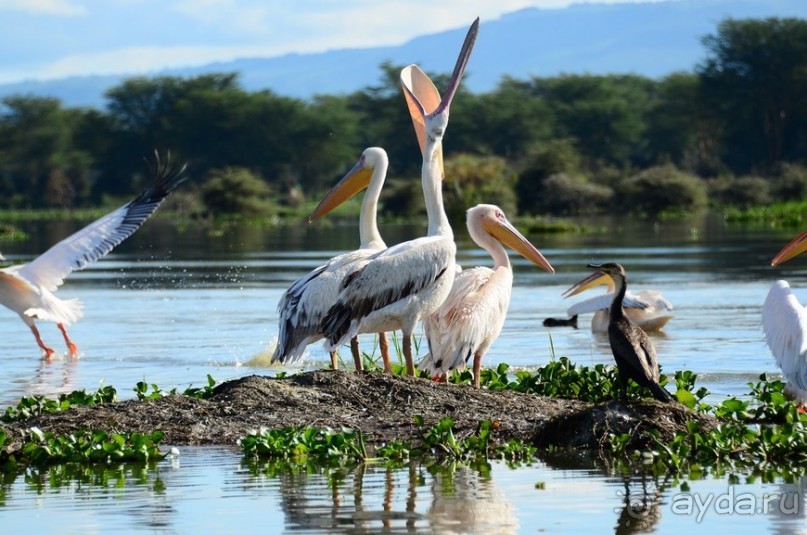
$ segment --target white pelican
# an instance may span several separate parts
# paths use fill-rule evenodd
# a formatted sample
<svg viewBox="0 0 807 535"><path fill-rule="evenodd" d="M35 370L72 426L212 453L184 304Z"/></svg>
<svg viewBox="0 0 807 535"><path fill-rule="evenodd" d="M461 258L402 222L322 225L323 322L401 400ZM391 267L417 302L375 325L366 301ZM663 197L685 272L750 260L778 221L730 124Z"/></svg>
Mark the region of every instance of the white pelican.
<svg viewBox="0 0 807 535"><path fill-rule="evenodd" d="M563 293L565 299L598 285L606 284L608 289L606 294L583 300L573 305L566 310L569 317L593 312L591 327L593 333L604 333L608 332L609 318L608 312L615 293L615 282L607 273L602 273L598 276L589 276L578 282ZM673 316L665 313L673 309L673 305L656 290L645 290L637 293L626 292L623 306L627 316L646 332L661 330Z"/></svg>
<svg viewBox="0 0 807 535"><path fill-rule="evenodd" d="M359 226L361 248L335 257L294 282L283 295L278 305L279 319L279 329L278 342L271 360L283 362L294 362L300 358L308 345L324 338L319 325L330 307L336 302L344 276L350 271L351 265L387 248L377 228L377 204L385 180L388 167L388 157L383 148L371 147L364 150L358 162L325 196L311 215L310 219L321 217L331 211L363 189L368 188L361 206ZM382 332L378 337L385 371L391 371L386 335ZM356 337L351 342L356 371L363 370ZM338 366L336 351L331 351L331 362L334 369Z"/></svg>
<svg viewBox="0 0 807 535"><path fill-rule="evenodd" d="M155 176L154 183L134 199L52 246L44 253L29 263L14 265L0 269L0 303L18 314L31 331L47 359L51 359L55 351L44 343L33 320L54 321L62 334L70 354L74 358L78 356L77 346L69 337L66 327L83 316L83 307L78 299L62 300L53 294L72 271L80 270L109 253L117 245L132 234L152 215L165 199L185 178L185 166L180 167L168 161L163 167L155 150L156 163L153 169L147 164L151 173Z"/></svg>
<svg viewBox="0 0 807 535"><path fill-rule="evenodd" d="M768 345L777 362L787 383L787 390L796 400L802 410L807 399L807 312L792 292L788 282L779 279L771 287L762 309L762 324ZM776 266L804 252L807 248L807 230L787 244L772 260L771 265Z"/></svg>
<svg viewBox="0 0 807 535"><path fill-rule="evenodd" d="M412 335L419 320L436 310L447 296L453 282L456 249L451 228L443 207L442 196L442 139L448 123L450 103L455 94L471 52L478 30L479 19L476 19L469 30L444 96L434 110L428 111L436 90L424 73L414 65L406 68L401 72L402 85L415 123L423 122L422 136L416 126L419 140L424 140L422 182L428 219L427 236L396 245L357 265L345 279L339 298L323 320L322 328L326 338L326 350L331 350L361 332L386 332L401 329L403 334L402 343L408 375L414 375L415 369L412 353Z"/></svg>
<svg viewBox="0 0 807 535"><path fill-rule="evenodd" d="M617 365L622 399L627 396L627 378L632 379L641 386L650 389L656 399L663 402L669 402L673 400L669 392L658 384L660 374L655 350L648 336L627 316L623 307L623 301L627 288L627 276L623 267L615 262L600 265L590 264L586 267L595 269L602 273L607 273L615 283L616 289L611 297L612 301L609 313L608 337L612 352ZM593 279L599 274L595 273L589 279Z"/></svg>
<svg viewBox="0 0 807 535"><path fill-rule="evenodd" d="M474 356L473 365L474 387L480 388L480 371L482 358L500 333L506 316L511 294L513 275L508 255L502 244L506 244L524 257L553 274L554 269L537 249L509 222L499 207L487 204L480 204L467 211L467 226L471 239L490 254L494 262L494 268L478 267L464 270L456 274L450 293L439 309L423 320L430 351L421 362L419 367L442 377L455 368L463 369L470 358Z"/></svg>

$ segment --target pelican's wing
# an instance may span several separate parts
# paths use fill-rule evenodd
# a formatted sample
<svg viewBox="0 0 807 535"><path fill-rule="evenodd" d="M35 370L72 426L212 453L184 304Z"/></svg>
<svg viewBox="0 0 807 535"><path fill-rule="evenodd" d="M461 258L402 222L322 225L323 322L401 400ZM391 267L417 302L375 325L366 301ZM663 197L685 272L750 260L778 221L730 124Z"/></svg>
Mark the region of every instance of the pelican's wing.
<svg viewBox="0 0 807 535"><path fill-rule="evenodd" d="M794 295L786 281L781 280L774 283L769 291L762 310L762 325L768 345L787 381L793 382L799 388L803 390L807 388L807 312Z"/></svg>
<svg viewBox="0 0 807 535"><path fill-rule="evenodd" d="M374 312L399 301L413 296L442 277L454 275L453 269L449 271L455 255L456 247L453 241L444 237L423 237L391 247L371 257L366 262L358 262L355 269L345 277L339 297L335 305L329 310L322 323L322 330L329 342L335 345L347 335L354 320L360 320Z"/></svg>
<svg viewBox="0 0 807 535"><path fill-rule="evenodd" d="M608 310L614 298L614 293L605 294L589 298L574 304L567 309L567 315L570 317L577 315L596 312L602 310ZM623 301L623 308L634 308L642 310L648 308L648 304L641 300L634 297L626 296Z"/></svg>
<svg viewBox="0 0 807 535"><path fill-rule="evenodd" d="M671 302L664 297L658 290L645 290L634 294L628 294L628 296L638 300L649 305L648 308L653 308L657 311L673 310L673 306Z"/></svg>
<svg viewBox="0 0 807 535"><path fill-rule="evenodd" d="M321 338L320 325L322 319L329 309L336 301L344 275L349 272L351 264L365 259L379 251L376 249L358 249L332 258L322 265L296 280L283 295L278 304L279 325L278 342L271 360L293 363L301 358L307 345Z"/></svg>
<svg viewBox="0 0 807 535"><path fill-rule="evenodd" d="M510 298L511 286L510 281L501 281L505 284L496 284L494 277L494 271L484 266L463 271L456 277L451 292L441 307L424 322L425 333L429 344L430 354L420 363L420 368L435 372L449 371L457 368L462 369L473 354L483 346L489 346L500 332L505 318Z"/></svg>
<svg viewBox="0 0 807 535"><path fill-rule="evenodd" d="M63 282L65 277L73 271L82 269L105 255L121 242L132 234L149 218L165 199L185 178L185 166L174 165L169 161L162 167L157 156L154 183L131 201L102 217L51 247L44 253L20 269L18 274L34 284L45 288L50 291L56 290Z"/></svg>

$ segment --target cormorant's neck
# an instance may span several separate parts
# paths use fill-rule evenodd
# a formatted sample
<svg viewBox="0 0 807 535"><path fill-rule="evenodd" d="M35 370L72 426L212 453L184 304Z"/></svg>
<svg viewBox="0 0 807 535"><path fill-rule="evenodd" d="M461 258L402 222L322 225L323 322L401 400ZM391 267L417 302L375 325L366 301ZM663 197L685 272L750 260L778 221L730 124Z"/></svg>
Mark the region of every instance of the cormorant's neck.
<svg viewBox="0 0 807 535"><path fill-rule="evenodd" d="M624 316L623 302L626 292L626 282L623 276L618 275L616 276L612 276L615 284L615 296L612 302L610 310L610 317L612 321L617 318L620 318Z"/></svg>

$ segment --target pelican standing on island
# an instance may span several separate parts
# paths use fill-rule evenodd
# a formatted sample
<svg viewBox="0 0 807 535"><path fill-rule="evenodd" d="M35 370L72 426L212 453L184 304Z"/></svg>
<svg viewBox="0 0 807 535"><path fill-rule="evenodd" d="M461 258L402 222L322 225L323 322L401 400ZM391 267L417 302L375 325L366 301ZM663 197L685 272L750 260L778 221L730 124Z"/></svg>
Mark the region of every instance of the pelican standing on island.
<svg viewBox="0 0 807 535"><path fill-rule="evenodd" d="M508 255L502 244L507 245L527 259L550 273L554 273L554 269L538 250L510 223L499 206L480 204L467 211L467 227L472 240L489 253L494 261L494 268L477 267L459 272L455 278L450 293L439 309L424 320L424 327L430 350L418 367L442 377L454 369L463 369L470 358L474 356L473 365L474 388L480 388L480 371L482 358L500 333L506 317L512 290L513 274Z"/></svg>
<svg viewBox="0 0 807 535"><path fill-rule="evenodd" d="M807 400L807 311L793 293L787 281L779 280L771 286L762 310L762 325L768 345L787 382L786 392L795 398L802 411ZM771 266L776 266L801 254L807 249L807 232L806 230L785 246L772 260Z"/></svg>
<svg viewBox="0 0 807 535"><path fill-rule="evenodd" d="M609 309L614 297L616 288L614 281L609 275L604 274L596 278L587 277L574 285L564 292L564 299L572 296L599 285L606 284L608 288L607 293L578 302L567 309L567 315L571 317L593 312L591 327L593 333L607 333L609 324ZM660 331L673 316L665 313L673 309L672 304L659 292L655 290L646 290L636 293L626 292L623 304L626 315L644 331Z"/></svg>
<svg viewBox="0 0 807 535"><path fill-rule="evenodd" d="M380 235L377 224L377 206L388 168L388 156L381 147L370 147L364 150L358 162L325 196L310 216L310 220L322 217L361 191L367 189L361 206L359 222L360 248L335 257L294 282L284 294L278 304L279 322L278 342L271 361L295 363L299 359L308 345L322 339L321 321L331 306L336 302L344 276L350 272L353 264L386 249L386 245ZM387 338L384 332L379 332L379 344L385 371L391 372ZM363 368L357 336L350 340L356 370L360 372ZM338 368L337 352L331 349L330 353L332 368Z"/></svg>
<svg viewBox="0 0 807 535"><path fill-rule="evenodd" d="M154 183L132 200L50 247L47 251L29 263L9 266L0 270L0 303L18 314L22 320L31 330L46 359L51 359L56 351L44 343L33 320L55 322L62 334L71 357L76 358L78 354L77 346L69 337L66 327L83 317L83 306L78 299L61 300L53 294L63 283L65 278L73 271L82 269L106 255L116 246L135 232L157 209L171 192L186 178L184 174L186 166L173 165L168 157L165 166L160 164L159 154L155 151L155 164L154 168L146 161L150 173L154 175Z"/></svg>
<svg viewBox="0 0 807 535"><path fill-rule="evenodd" d="M415 369L412 351L412 336L418 321L435 311L443 302L451 289L455 267L456 248L451 228L442 203L442 141L448 122L450 104L457 90L475 41L479 23L476 18L467 34L444 97L432 111L427 111L430 104L419 99L423 85L433 85L421 70L414 66L407 67L401 72L402 85L415 123L422 122L424 136L422 181L428 220L427 236L393 246L356 266L345 278L339 298L323 320L322 328L326 338L326 350L331 351L358 333L403 330L402 346L408 375L415 375Z"/></svg>
<svg viewBox="0 0 807 535"><path fill-rule="evenodd" d="M663 402L669 402L673 400L669 392L659 385L660 374L655 350L647 334L627 316L623 307L623 302L627 289L627 276L623 267L616 263L590 264L586 267L598 270L594 274L580 282L585 284L606 274L612 278L615 284L615 291L609 313L608 336L613 355L617 365L622 399L627 397L628 378L632 379L641 386L648 388L656 399Z"/></svg>

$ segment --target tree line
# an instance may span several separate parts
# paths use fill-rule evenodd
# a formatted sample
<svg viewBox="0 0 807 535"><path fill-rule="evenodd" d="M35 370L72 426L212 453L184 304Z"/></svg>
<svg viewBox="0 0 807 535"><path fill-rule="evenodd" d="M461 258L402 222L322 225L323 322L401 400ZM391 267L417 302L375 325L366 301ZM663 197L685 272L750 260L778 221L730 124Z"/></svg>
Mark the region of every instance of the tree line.
<svg viewBox="0 0 807 535"><path fill-rule="evenodd" d="M807 20L771 18L756 20L724 20L702 40L707 58L690 72L678 72L657 80L631 74L572 74L523 80L505 77L491 93L475 94L461 90L452 106L451 128L443 144L446 161L446 195L463 207L482 200L525 213L578 213L610 210L650 212L672 208L692 208L710 203L754 204L806 196L807 179ZM344 95L319 95L307 101L265 91L249 92L240 87L237 74L225 73L186 77L131 78L105 93L105 109L66 108L56 99L19 95L3 99L0 109L0 208L82 207L134 193L147 181L141 159L156 149L170 149L173 156L188 161L199 211L228 211L260 214L267 204L294 205L324 192L357 158L364 146L383 146L390 155L390 176L383 201L389 214L418 210L421 157L397 79L402 66L383 64L381 84ZM430 73L438 88L445 87L448 75Z"/></svg>

